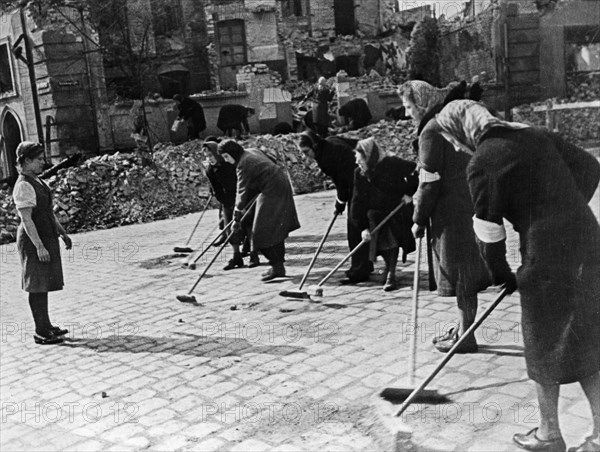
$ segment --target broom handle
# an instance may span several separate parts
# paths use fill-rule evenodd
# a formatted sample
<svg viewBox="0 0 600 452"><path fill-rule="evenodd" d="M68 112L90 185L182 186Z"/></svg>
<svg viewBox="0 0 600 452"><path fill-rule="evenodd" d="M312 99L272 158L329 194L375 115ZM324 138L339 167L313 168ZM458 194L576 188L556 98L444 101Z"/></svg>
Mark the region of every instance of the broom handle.
<svg viewBox="0 0 600 452"><path fill-rule="evenodd" d="M362 239L360 243L337 264L317 285L317 287L321 287L339 268L359 250L361 246L362 246L369 241ZM396 212L405 205L405 201L401 201L399 205L397 206L370 232L371 235L376 233Z"/></svg>
<svg viewBox="0 0 600 452"><path fill-rule="evenodd" d="M321 251L339 213L336 211L315 253L302 279L298 288L298 291L300 291L305 283L307 279L309 274L313 267L320 252Z"/></svg>
<svg viewBox="0 0 600 452"><path fill-rule="evenodd" d="M412 388L414 385L414 381L416 365L416 347L418 331L418 304L419 282L420 262L423 238L419 236L416 253L416 261L413 282L412 311L412 320L413 330L410 338L409 361L409 383Z"/></svg>
<svg viewBox="0 0 600 452"><path fill-rule="evenodd" d="M187 247L193 236L205 213L207 210L213 197L213 194L211 193L202 212L195 225L193 229L184 246Z"/></svg>
<svg viewBox="0 0 600 452"><path fill-rule="evenodd" d="M469 335L473 333L485 320L503 299L507 294L507 290L503 289L496 299L486 310L479 319L466 330L460 337L456 343L448 352L444 358L425 380L415 389L411 393L405 400L395 414L396 418L401 415L424 388L432 381L442 368L446 365Z"/></svg>
<svg viewBox="0 0 600 452"><path fill-rule="evenodd" d="M194 258L193 263L196 263L213 245L227 230L232 224L233 224L234 220L231 220L219 233L212 241L198 256ZM227 240L224 242L227 243Z"/></svg>
<svg viewBox="0 0 600 452"><path fill-rule="evenodd" d="M217 228L219 224L217 223L216 222L210 231L207 235L205 240L202 242L202 246L204 244L209 237L210 238ZM188 258L186 261L188 265L194 258L195 253L192 253ZM209 243L208 247L209 247L215 242L216 238ZM202 254L197 258L199 259L204 254ZM221 236L221 232L217 237L217 238ZM201 253L205 252L204 248ZM196 262L196 260L193 261Z"/></svg>
<svg viewBox="0 0 600 452"><path fill-rule="evenodd" d="M189 289L188 295L190 295L195 289L199 283L201 279L205 276L209 269L216 260L220 254L227 245L232 236L237 232L232 230L224 242L220 247L211 260L207 265L203 271L199 276L194 284L190 290ZM256 202L258 194L252 201L241 218L240 222L244 220L248 213L249 213Z"/></svg>

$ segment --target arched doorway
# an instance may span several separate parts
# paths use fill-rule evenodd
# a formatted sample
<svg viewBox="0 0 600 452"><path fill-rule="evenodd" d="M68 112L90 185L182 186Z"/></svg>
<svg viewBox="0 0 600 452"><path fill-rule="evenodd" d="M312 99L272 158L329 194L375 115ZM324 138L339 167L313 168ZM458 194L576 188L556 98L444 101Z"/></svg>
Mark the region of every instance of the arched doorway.
<svg viewBox="0 0 600 452"><path fill-rule="evenodd" d="M13 185L18 175L15 165L16 163L16 149L18 145L22 140L21 130L17 118L8 110L1 118L0 130L3 138L3 144L0 157L0 179Z"/></svg>

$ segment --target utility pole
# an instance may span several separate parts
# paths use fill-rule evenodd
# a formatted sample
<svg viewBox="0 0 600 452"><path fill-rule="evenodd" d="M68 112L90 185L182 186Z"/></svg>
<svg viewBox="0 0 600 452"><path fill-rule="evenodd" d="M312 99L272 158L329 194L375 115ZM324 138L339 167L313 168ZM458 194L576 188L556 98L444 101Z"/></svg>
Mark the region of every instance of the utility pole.
<svg viewBox="0 0 600 452"><path fill-rule="evenodd" d="M38 139L38 142L44 146L44 154L47 161L48 156L48 151L45 147L45 143L41 116L38 95L34 63L33 58L33 54L29 37L24 10L28 2L27 0L23 0L20 5L20 18L22 29L22 35L24 43L28 70L32 96Z"/></svg>

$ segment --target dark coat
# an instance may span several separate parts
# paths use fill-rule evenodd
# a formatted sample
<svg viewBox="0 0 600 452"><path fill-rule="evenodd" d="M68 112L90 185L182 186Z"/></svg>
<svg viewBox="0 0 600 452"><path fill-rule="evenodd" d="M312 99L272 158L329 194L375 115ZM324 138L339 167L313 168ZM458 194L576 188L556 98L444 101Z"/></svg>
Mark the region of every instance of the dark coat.
<svg viewBox="0 0 600 452"><path fill-rule="evenodd" d="M474 210L466 178L466 169L470 159L468 154L455 151L454 147L441 136L439 124L432 119L423 129L419 138L419 166L430 173L437 173L441 178L437 181L429 181L424 178L420 178L419 187L414 198L414 207L413 222L425 227L430 222L434 262L434 272L439 296L456 296L457 292L466 296L473 296L490 285L489 276L477 246L473 229L473 220Z"/></svg>
<svg viewBox="0 0 600 452"><path fill-rule="evenodd" d="M354 176L354 172L356 165L354 150L358 141L339 137L328 137L317 144L314 149L315 159L321 171L332 179L336 188L337 198L342 202L348 202L352 199Z"/></svg>
<svg viewBox="0 0 600 452"><path fill-rule="evenodd" d="M229 163L223 161L215 165L210 166L207 171L207 176L211 185L214 195L220 203L227 207L234 207L235 202L237 183L236 167Z"/></svg>
<svg viewBox="0 0 600 452"><path fill-rule="evenodd" d="M252 242L254 250L259 250L271 247L284 241L290 233L300 227L290 184L282 169L261 153L257 151L250 150L243 152L237 164L237 176L238 180L236 202L236 208L241 210L247 207L251 200L254 193L260 193L256 205L256 212L254 217Z"/></svg>
<svg viewBox="0 0 600 452"><path fill-rule="evenodd" d="M468 181L477 218L500 224L506 218L519 234L522 263L516 274L521 298L522 324L527 369L531 379L544 384L561 384L574 382L598 372L600 368L600 273L600 225L588 205L600 178L600 166L594 157L583 150L565 142L555 134L539 129L511 130L496 128L484 135L467 168Z"/></svg>
<svg viewBox="0 0 600 452"><path fill-rule="evenodd" d="M315 105L312 112L313 116L313 123L320 126L324 127L328 126L330 121L329 112L329 102L331 102L334 96L334 92L327 87L321 88L319 87L314 89L313 93L315 98Z"/></svg>
<svg viewBox="0 0 600 452"><path fill-rule="evenodd" d="M206 124L204 112L202 106L197 102L189 97L185 97L182 101L179 106L179 112L178 117L191 122L195 130L196 135L205 130L206 128Z"/></svg>
<svg viewBox="0 0 600 452"><path fill-rule="evenodd" d="M248 122L249 108L242 105L234 104L222 106L219 112L217 127L222 130L225 135L230 131L236 130L240 133L245 132L249 134L250 130Z"/></svg>
<svg viewBox="0 0 600 452"><path fill-rule="evenodd" d="M35 191L36 197L36 205L32 210L32 219L42 243L50 255L50 262L44 263L39 260L36 247L27 234L21 222L17 231L17 246L22 266L22 287L25 291L37 293L62 290L64 284L58 236L58 231L55 224L52 203L52 195L49 187L38 179L24 175L20 175L16 183L29 183Z"/></svg>
<svg viewBox="0 0 600 452"><path fill-rule="evenodd" d="M367 229L371 230L378 224L393 210L397 207L405 194L411 196L415 193L418 185L418 178L415 173L416 164L402 159L396 156L387 156L379 162L367 177L357 168L355 174L352 202L350 215L356 227L362 230ZM398 211L382 230L390 228L395 240L403 250L405 255L415 250L415 242L411 231L413 207L409 204Z"/></svg>
<svg viewBox="0 0 600 452"><path fill-rule="evenodd" d="M352 121L352 129L358 129L368 125L372 118L372 116L368 106L364 99L360 98L350 100L339 109L339 115L345 118L345 119L348 124Z"/></svg>

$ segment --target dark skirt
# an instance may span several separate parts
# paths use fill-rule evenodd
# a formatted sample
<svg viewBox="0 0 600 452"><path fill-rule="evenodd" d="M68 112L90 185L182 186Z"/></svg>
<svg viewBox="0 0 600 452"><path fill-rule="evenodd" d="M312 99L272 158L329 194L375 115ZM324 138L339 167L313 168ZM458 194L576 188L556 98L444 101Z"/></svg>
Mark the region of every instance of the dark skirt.
<svg viewBox="0 0 600 452"><path fill-rule="evenodd" d="M46 263L39 262L37 250L26 233L22 225L20 225L17 234L17 245L22 266L22 287L26 292L35 293L41 293L62 290L64 285L59 242L58 237L42 236L40 237L43 243L50 255L50 262Z"/></svg>

